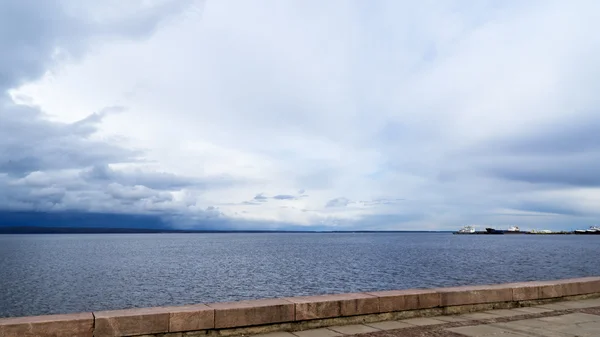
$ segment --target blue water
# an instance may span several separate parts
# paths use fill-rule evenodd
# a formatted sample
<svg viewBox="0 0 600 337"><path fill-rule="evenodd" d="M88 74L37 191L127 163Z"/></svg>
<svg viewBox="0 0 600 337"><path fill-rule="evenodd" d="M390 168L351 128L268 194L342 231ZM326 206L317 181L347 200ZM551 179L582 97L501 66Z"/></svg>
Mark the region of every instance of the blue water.
<svg viewBox="0 0 600 337"><path fill-rule="evenodd" d="M600 275L600 236L533 236L527 235L463 236L447 234L326 234L152 234L0 235L0 317L89 311L96 310L212 302L300 295L511 282Z"/></svg>

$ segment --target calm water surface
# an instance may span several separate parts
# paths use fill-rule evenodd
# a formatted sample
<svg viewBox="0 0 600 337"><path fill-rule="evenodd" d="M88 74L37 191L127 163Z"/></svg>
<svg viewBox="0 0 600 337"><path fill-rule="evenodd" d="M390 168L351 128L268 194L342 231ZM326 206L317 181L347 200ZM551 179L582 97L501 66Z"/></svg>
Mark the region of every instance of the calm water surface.
<svg viewBox="0 0 600 337"><path fill-rule="evenodd" d="M510 282L600 275L600 236L530 236L526 235L474 236L460 236L448 234L379 234L186 234L0 235L0 317L58 313L250 299L299 295Z"/></svg>

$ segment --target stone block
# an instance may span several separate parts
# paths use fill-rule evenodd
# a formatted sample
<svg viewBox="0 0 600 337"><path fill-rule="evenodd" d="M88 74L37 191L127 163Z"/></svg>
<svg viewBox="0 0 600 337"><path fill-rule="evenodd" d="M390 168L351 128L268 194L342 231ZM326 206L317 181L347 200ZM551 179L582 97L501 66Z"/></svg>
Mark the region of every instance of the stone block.
<svg viewBox="0 0 600 337"><path fill-rule="evenodd" d="M379 313L379 300L376 296L360 293L343 294L299 297L286 298L286 300L295 303L295 307L296 313L295 318L297 321L337 317L348 316L364 315L368 314Z"/></svg>
<svg viewBox="0 0 600 337"><path fill-rule="evenodd" d="M600 277L584 277L586 278L581 278L562 280L556 282L562 286L563 296L573 296L589 294L594 293L600 293Z"/></svg>
<svg viewBox="0 0 600 337"><path fill-rule="evenodd" d="M582 295L600 292L600 277L585 277L587 278L565 279L561 280L541 281L506 284L506 286L510 286L513 287L513 300L518 301L536 300L540 299L559 298L567 296L573 296Z"/></svg>
<svg viewBox="0 0 600 337"><path fill-rule="evenodd" d="M370 295L366 294L346 294L340 299L341 313L342 316L352 316L372 314L380 312L379 305L379 299L375 296Z"/></svg>
<svg viewBox="0 0 600 337"><path fill-rule="evenodd" d="M540 283L538 282L523 282L521 283L514 283L507 285L512 288L513 300L516 301L522 301L535 300L539 299Z"/></svg>
<svg viewBox="0 0 600 337"><path fill-rule="evenodd" d="M341 317L341 304L338 297L330 296L308 296L304 297L287 298L287 299L295 304L295 320L297 321L328 318L337 317Z"/></svg>
<svg viewBox="0 0 600 337"><path fill-rule="evenodd" d="M93 337L94 318L92 313L78 313L76 314L53 315L10 318L4 318L0 319L0 337L69 337L73 336L84 337Z"/></svg>
<svg viewBox="0 0 600 337"><path fill-rule="evenodd" d="M573 296L582 295L600 292L600 277L587 277L583 278L567 279L536 282L530 282L522 283L531 287L538 287L538 298L526 298L529 299L540 299L559 298L569 296Z"/></svg>
<svg viewBox="0 0 600 337"><path fill-rule="evenodd" d="M440 302L441 306L453 306L477 304L501 302L511 302L513 298L513 292L511 286L501 285L486 285L482 286L469 286L445 288L440 288L436 290L440 293Z"/></svg>
<svg viewBox="0 0 600 337"><path fill-rule="evenodd" d="M578 282L577 279L572 279L568 280L560 280L556 282L561 288L561 292L562 296L574 296L584 294L583 292L582 294L583 289L582 288L583 284L582 282Z"/></svg>
<svg viewBox="0 0 600 337"><path fill-rule="evenodd" d="M94 312L95 318L95 322L94 337L131 336L139 335L164 333L169 332L169 327L170 313L168 308L158 307L153 308L144 308L106 311Z"/></svg>
<svg viewBox="0 0 600 337"><path fill-rule="evenodd" d="M169 332L179 332L201 330L214 329L215 325L215 310L204 304L199 304L195 305L191 305L165 308L170 313L169 328Z"/></svg>
<svg viewBox="0 0 600 337"><path fill-rule="evenodd" d="M375 296L379 298L379 308L381 313L398 311L433 308L440 306L440 295L436 290L418 289L411 289L407 290L371 292L367 293L367 294Z"/></svg>
<svg viewBox="0 0 600 337"><path fill-rule="evenodd" d="M284 299L266 299L264 300L246 301L208 304L209 307L214 309L215 328L219 329L241 327L277 323L290 322L294 321L294 304Z"/></svg>
<svg viewBox="0 0 600 337"><path fill-rule="evenodd" d="M506 284L505 286L513 287L513 300L518 301L523 301L554 298L559 298L567 296L573 296L582 295L600 292L600 277L587 277L585 278L569 279L545 281L526 282Z"/></svg>
<svg viewBox="0 0 600 337"><path fill-rule="evenodd" d="M536 282L539 284L539 288L538 299L558 298L565 297L564 292L565 286L557 281L544 281L540 282Z"/></svg>

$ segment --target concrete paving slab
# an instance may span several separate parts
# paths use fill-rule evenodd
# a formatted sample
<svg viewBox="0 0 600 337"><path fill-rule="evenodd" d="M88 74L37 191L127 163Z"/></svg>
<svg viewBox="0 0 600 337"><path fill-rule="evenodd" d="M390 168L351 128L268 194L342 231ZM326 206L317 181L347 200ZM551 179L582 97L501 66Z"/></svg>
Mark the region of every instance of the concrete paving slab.
<svg viewBox="0 0 600 337"><path fill-rule="evenodd" d="M582 336L589 335L593 333L593 331L584 329L578 324L566 324L564 325L550 326L545 329L541 329L541 331L546 332L558 333L563 334L577 336ZM598 337L597 333L594 337ZM590 324L588 323L581 323L584 324ZM596 322L590 322L592 324Z"/></svg>
<svg viewBox="0 0 600 337"><path fill-rule="evenodd" d="M301 331L293 332L294 335L300 337L331 337L342 336L343 334L335 331L324 328L320 328L318 329L314 329Z"/></svg>
<svg viewBox="0 0 600 337"><path fill-rule="evenodd" d="M547 326L544 328L536 327L514 324L514 322L510 322L506 323L498 323L492 324L492 326L500 328L510 332L514 334L518 334L526 336L547 337L571 337L576 336L570 333L566 333L559 331L553 331L545 328L552 327L559 327L557 326ZM501 335L501 337L505 337L505 335Z"/></svg>
<svg viewBox="0 0 600 337"><path fill-rule="evenodd" d="M515 325L516 326L522 326L536 328L545 328L556 323L542 321L538 319L528 319L524 320L521 320L515 321L508 323L504 323L511 326Z"/></svg>
<svg viewBox="0 0 600 337"><path fill-rule="evenodd" d="M600 336L600 322L589 322L587 323L582 323L577 325L580 330L579 334L583 335L596 336Z"/></svg>
<svg viewBox="0 0 600 337"><path fill-rule="evenodd" d="M533 328L526 330L522 329L523 333L535 336L552 337L581 337L581 335L573 330L576 328L572 326L565 327L567 326L560 327L556 326L555 327L546 329L542 328Z"/></svg>
<svg viewBox="0 0 600 337"><path fill-rule="evenodd" d="M524 315L528 314L521 311L519 311L508 309L499 309L497 310L492 310L483 312L483 313L487 313L495 315L502 317L511 317L523 315Z"/></svg>
<svg viewBox="0 0 600 337"><path fill-rule="evenodd" d="M385 321L383 322L369 323L364 325L366 325L381 330L392 330L410 327L414 327L414 325L397 321Z"/></svg>
<svg viewBox="0 0 600 337"><path fill-rule="evenodd" d="M297 337L291 333L287 332L271 332L273 333L269 333L263 334L255 335L255 337Z"/></svg>
<svg viewBox="0 0 600 337"><path fill-rule="evenodd" d="M508 331L521 333L526 332L533 331L537 329L539 329L539 327L534 327L522 325L517 325L511 324L514 322L508 322L506 323L496 323L488 324L491 326L503 329Z"/></svg>
<svg viewBox="0 0 600 337"><path fill-rule="evenodd" d="M525 332L515 332L513 333L520 334L523 336L538 337L582 337L574 334L558 332L554 331L550 331L542 329L536 329L531 331ZM501 337L506 337L503 335L501 335Z"/></svg>
<svg viewBox="0 0 600 337"><path fill-rule="evenodd" d="M510 310L520 311L529 314L535 314L542 313L551 312L554 310L541 308L535 307L523 307L521 308L515 308Z"/></svg>
<svg viewBox="0 0 600 337"><path fill-rule="evenodd" d="M540 329L531 332L525 333L525 336L540 337L583 337L574 334L551 331Z"/></svg>
<svg viewBox="0 0 600 337"><path fill-rule="evenodd" d="M578 301L573 301L576 302L585 303L589 305L591 306L589 307L600 307L600 298L595 298L597 299L589 299Z"/></svg>
<svg viewBox="0 0 600 337"><path fill-rule="evenodd" d="M549 317L540 318L539 320L545 322L549 322L557 324L566 324L571 325L579 323L594 322L600 322L600 316L583 313L573 313L564 315Z"/></svg>
<svg viewBox="0 0 600 337"><path fill-rule="evenodd" d="M535 306L535 308L539 308L553 310L553 311L562 310L566 310L571 309L561 303L553 303L551 304L547 304L543 305Z"/></svg>
<svg viewBox="0 0 600 337"><path fill-rule="evenodd" d="M334 326L327 328L333 331L341 333L347 335L352 335L380 331L382 330L371 326L356 324L356 325Z"/></svg>
<svg viewBox="0 0 600 337"><path fill-rule="evenodd" d="M561 302L560 305L573 309L582 309L587 308L596 307L600 306L600 302L598 301L593 301L584 300L580 301L573 301Z"/></svg>
<svg viewBox="0 0 600 337"><path fill-rule="evenodd" d="M425 326L442 324L446 324L447 322L431 318L414 318L410 319L401 320L398 322L406 323L410 324L414 326Z"/></svg>
<svg viewBox="0 0 600 337"><path fill-rule="evenodd" d="M474 337L491 336L496 335L500 335L505 336L506 333L514 333L514 332L497 327L492 326L488 325L478 325L474 326L469 326L453 328L445 329L448 331L454 332L465 336Z"/></svg>
<svg viewBox="0 0 600 337"><path fill-rule="evenodd" d="M457 316L436 316L430 318L446 322L463 322L468 321L468 319L459 317Z"/></svg>
<svg viewBox="0 0 600 337"><path fill-rule="evenodd" d="M490 325L492 326L514 332L527 334L532 336L555 337L590 336L600 336L600 322L591 320L600 318L600 316L592 317L584 316L580 316L576 314L568 314L566 315L554 316L552 321L546 321L545 318L521 320L503 323L495 323ZM580 325L588 324L585 329ZM599 330L595 332L596 324Z"/></svg>
<svg viewBox="0 0 600 337"><path fill-rule="evenodd" d="M499 318L500 316L488 313L480 312L474 312L476 313L472 313L460 315L457 317L464 318L470 320L479 320L492 319Z"/></svg>

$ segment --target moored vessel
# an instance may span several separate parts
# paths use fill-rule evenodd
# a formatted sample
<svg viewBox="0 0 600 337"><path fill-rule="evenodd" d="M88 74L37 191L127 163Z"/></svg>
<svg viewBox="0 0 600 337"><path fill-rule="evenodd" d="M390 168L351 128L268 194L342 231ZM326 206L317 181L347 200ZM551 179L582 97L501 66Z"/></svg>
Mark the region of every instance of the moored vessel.
<svg viewBox="0 0 600 337"><path fill-rule="evenodd" d="M587 229L579 229L574 231L575 234L600 234L600 227L598 226L591 226Z"/></svg>
<svg viewBox="0 0 600 337"><path fill-rule="evenodd" d="M458 231L458 233L464 234L468 234L475 233L475 227L473 226L467 225L469 226L465 226Z"/></svg>
<svg viewBox="0 0 600 337"><path fill-rule="evenodd" d="M486 233L489 234L525 234L525 232L521 232L520 228L517 226L511 226L506 230L502 229L486 228Z"/></svg>
<svg viewBox="0 0 600 337"><path fill-rule="evenodd" d="M506 233L511 234L520 234L521 232L519 227L517 226L510 226L506 232Z"/></svg>

